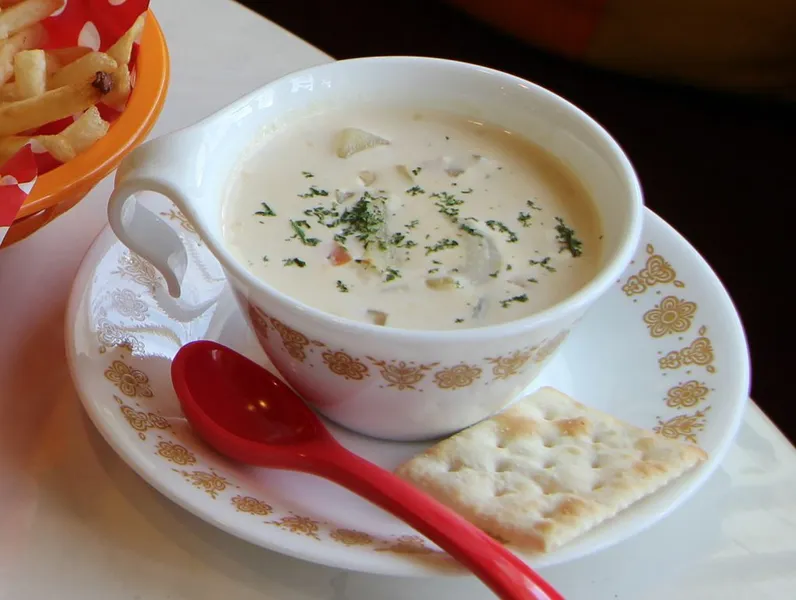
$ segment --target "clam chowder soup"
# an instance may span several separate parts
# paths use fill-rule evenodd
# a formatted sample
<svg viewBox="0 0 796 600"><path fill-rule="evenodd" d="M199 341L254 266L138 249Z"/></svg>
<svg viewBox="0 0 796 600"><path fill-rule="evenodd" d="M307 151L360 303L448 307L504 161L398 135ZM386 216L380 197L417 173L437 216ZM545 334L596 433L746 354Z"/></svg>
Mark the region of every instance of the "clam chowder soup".
<svg viewBox="0 0 796 600"><path fill-rule="evenodd" d="M596 274L600 261L600 223L585 188L559 160L526 139L501 128L444 112L357 107L304 116L263 134L249 150L231 180L223 208L224 243L253 274L290 297L328 313L363 322L400 328L434 330L479 327L523 318L559 302L586 284Z"/></svg>

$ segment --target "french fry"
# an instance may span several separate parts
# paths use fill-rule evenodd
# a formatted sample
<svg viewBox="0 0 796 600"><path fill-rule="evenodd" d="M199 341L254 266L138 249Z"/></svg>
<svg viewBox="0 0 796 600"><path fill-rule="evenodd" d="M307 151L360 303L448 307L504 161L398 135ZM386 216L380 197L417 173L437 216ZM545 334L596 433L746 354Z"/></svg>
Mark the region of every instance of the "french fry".
<svg viewBox="0 0 796 600"><path fill-rule="evenodd" d="M54 121L82 112L95 104L112 89L112 77L109 73L98 72L93 78L67 86L52 90L36 97L6 104L0 106L0 136L11 135L39 127L47 123Z"/></svg>
<svg viewBox="0 0 796 600"><path fill-rule="evenodd" d="M0 166L2 166L5 162L16 154L29 140L29 138L24 136L10 136L8 137L0 137Z"/></svg>
<svg viewBox="0 0 796 600"><path fill-rule="evenodd" d="M97 107L91 107L72 124L56 135L38 136L33 138L38 142L52 155L61 162L67 162L88 149L108 132L110 124L102 119Z"/></svg>
<svg viewBox="0 0 796 600"><path fill-rule="evenodd" d="M142 13L136 20L127 32L120 37L107 51L110 56L115 59L118 64L128 64L130 60L133 45L137 41L141 34L145 25L146 13Z"/></svg>
<svg viewBox="0 0 796 600"><path fill-rule="evenodd" d="M20 99L18 90L15 82L10 82L0 87L0 105L9 102L16 101Z"/></svg>
<svg viewBox="0 0 796 600"><path fill-rule="evenodd" d="M0 12L0 40L7 39L12 34L29 26L37 23L46 18L63 6L65 0L25 0L11 6Z"/></svg>
<svg viewBox="0 0 796 600"><path fill-rule="evenodd" d="M38 23L16 33L6 40L0 40L0 86L9 80L13 73L13 61L16 54L22 51L35 48L45 41L46 35L44 28Z"/></svg>
<svg viewBox="0 0 796 600"><path fill-rule="evenodd" d="M62 131L59 135L65 139L71 146L77 154L84 152L107 133L111 125L101 117L98 109L94 105L87 110L71 125Z"/></svg>
<svg viewBox="0 0 796 600"><path fill-rule="evenodd" d="M75 47L70 47L51 49L46 51L47 55L47 59L60 68L65 66L84 56L92 51L90 48L79 46L73 46Z"/></svg>
<svg viewBox="0 0 796 600"><path fill-rule="evenodd" d="M65 66L54 73L47 85L49 90L55 89L75 83L86 79L96 72L113 72L117 67L117 62L107 54L99 52L91 52Z"/></svg>
<svg viewBox="0 0 796 600"><path fill-rule="evenodd" d="M112 73L113 81L113 88L108 94L104 96L102 102L110 107L120 111L123 110L126 105L131 89L130 71L126 64L122 64Z"/></svg>
<svg viewBox="0 0 796 600"><path fill-rule="evenodd" d="M17 92L19 99L24 99L42 95L46 90L47 81L46 60L44 50L37 49L19 52L14 59L14 75Z"/></svg>

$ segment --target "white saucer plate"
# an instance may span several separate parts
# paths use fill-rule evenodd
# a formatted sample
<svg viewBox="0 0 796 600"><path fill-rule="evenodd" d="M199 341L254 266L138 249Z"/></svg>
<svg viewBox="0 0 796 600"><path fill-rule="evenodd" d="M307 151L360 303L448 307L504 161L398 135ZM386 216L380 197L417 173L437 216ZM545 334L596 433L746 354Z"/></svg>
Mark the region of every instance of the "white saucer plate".
<svg viewBox="0 0 796 600"><path fill-rule="evenodd" d="M181 302L170 299L155 269L125 249L108 228L99 235L83 262L75 282L66 320L67 348L72 375L87 413L112 448L144 479L169 498L211 524L262 547L313 562L358 571L395 575L457 574L462 572L446 555L403 523L333 484L308 475L249 467L224 459L196 438L182 415L169 376L171 359L182 344L199 339L215 339L272 368L242 319L225 283L221 269L182 216L164 199L153 195L139 200L165 216L187 243L191 260ZM711 456L706 463L577 540L551 553L526 558L536 568L568 562L622 541L664 517L691 496L718 466L739 426L749 391L749 363L744 333L732 303L713 271L685 240L657 216L647 212L641 246L626 273L586 316L533 387L551 385L590 405L665 436L699 443ZM330 425L336 437L349 449L389 470L429 445L425 443L393 443L366 438Z"/></svg>

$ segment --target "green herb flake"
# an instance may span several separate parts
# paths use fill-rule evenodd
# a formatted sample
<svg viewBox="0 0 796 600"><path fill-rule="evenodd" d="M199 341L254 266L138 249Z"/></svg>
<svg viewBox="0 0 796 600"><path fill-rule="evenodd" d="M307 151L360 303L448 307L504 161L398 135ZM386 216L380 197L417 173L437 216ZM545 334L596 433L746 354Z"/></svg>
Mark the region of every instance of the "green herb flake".
<svg viewBox="0 0 796 600"><path fill-rule="evenodd" d="M314 185L312 185L306 193L301 194L297 195L302 198L310 198L314 197L319 196L325 197L329 195L328 191L321 189Z"/></svg>
<svg viewBox="0 0 796 600"><path fill-rule="evenodd" d="M538 280L535 278L529 278L528 277L527 282L532 283L538 283Z"/></svg>
<svg viewBox="0 0 796 600"><path fill-rule="evenodd" d="M483 237L483 234L475 229L471 226L466 224L461 224L460 229L473 236L478 237Z"/></svg>
<svg viewBox="0 0 796 600"><path fill-rule="evenodd" d="M321 240L317 238L307 237L304 230L310 228L310 226L306 220L290 220L290 225L294 232L294 237L297 237L304 245L311 246L317 246Z"/></svg>
<svg viewBox="0 0 796 600"><path fill-rule="evenodd" d="M314 176L311 172L307 171L302 171L302 174L305 178L310 179L308 178L313 178Z"/></svg>
<svg viewBox="0 0 796 600"><path fill-rule="evenodd" d="M514 243L518 241L518 236L503 223L499 221L493 220L487 220L486 224L491 230L496 231L507 234L509 243Z"/></svg>
<svg viewBox="0 0 796 600"><path fill-rule="evenodd" d="M298 258L294 257L294 258L283 259L283 266L296 266L300 268L304 268L306 266L306 262Z"/></svg>
<svg viewBox="0 0 796 600"><path fill-rule="evenodd" d="M474 189L470 187L469 189L463 190L460 191L461 194L469 194L473 193Z"/></svg>
<svg viewBox="0 0 796 600"><path fill-rule="evenodd" d="M262 258L263 262L267 263L268 261L269 263L269 259L267 255L264 255Z"/></svg>
<svg viewBox="0 0 796 600"><path fill-rule="evenodd" d="M509 305L515 302L524 303L528 301L528 297L527 294L522 294L500 301L501 306L504 308L508 308Z"/></svg>
<svg viewBox="0 0 796 600"><path fill-rule="evenodd" d="M540 260L536 260L532 259L529 260L529 264L532 266L540 266L550 272L556 272L556 269L550 265L551 257L548 256Z"/></svg>
<svg viewBox="0 0 796 600"><path fill-rule="evenodd" d="M536 206L535 202L531 200L527 200L529 201L526 201L526 204L530 209L539 211L543 210L540 207Z"/></svg>
<svg viewBox="0 0 796 600"><path fill-rule="evenodd" d="M460 244L456 241L448 238L444 238L432 246L425 246L426 252L425 254L428 255L432 253L455 247L456 247Z"/></svg>
<svg viewBox="0 0 796 600"><path fill-rule="evenodd" d="M411 171L414 176L418 176L421 171L422 171L422 167L417 167L413 169Z"/></svg>
<svg viewBox="0 0 796 600"><path fill-rule="evenodd" d="M523 227L531 227L532 223L532 216L528 213L524 212L520 212L517 218L517 220L521 223Z"/></svg>
<svg viewBox="0 0 796 600"><path fill-rule="evenodd" d="M453 321L456 323L460 323L464 322L464 319L462 318L458 318Z"/></svg>
<svg viewBox="0 0 796 600"><path fill-rule="evenodd" d="M415 196L426 193L424 189L417 185L416 185L406 190L406 193L412 195L410 196Z"/></svg>
<svg viewBox="0 0 796 600"><path fill-rule="evenodd" d="M557 240L560 246L559 253L568 250L574 258L582 255L583 251L583 244L576 236L574 230L566 225L561 217L556 217L557 224L555 227L557 234Z"/></svg>
<svg viewBox="0 0 796 600"><path fill-rule="evenodd" d="M489 274L489 276L493 278L497 278L499 274L499 271L495 271L495 272Z"/></svg>
<svg viewBox="0 0 796 600"><path fill-rule="evenodd" d="M367 248L374 244L382 251L387 250L387 241L384 237L383 231L385 219L383 205L375 201L385 199L381 196L372 196L369 192L365 192L357 202L340 216L339 223L345 225L345 229L340 233L345 236L353 236Z"/></svg>
<svg viewBox="0 0 796 600"><path fill-rule="evenodd" d="M265 202L261 202L263 209L254 213L254 215L269 217L276 216L276 214Z"/></svg>
<svg viewBox="0 0 796 600"><path fill-rule="evenodd" d="M418 226L420 221L418 219L414 219L414 220L404 226L408 229L413 229Z"/></svg>
<svg viewBox="0 0 796 600"><path fill-rule="evenodd" d="M349 287L342 282L341 280L337 280L336 283L337 290L343 293L348 293L349 291Z"/></svg>
<svg viewBox="0 0 796 600"><path fill-rule="evenodd" d="M401 277L400 271L396 269L390 267L386 269L385 282L392 281Z"/></svg>

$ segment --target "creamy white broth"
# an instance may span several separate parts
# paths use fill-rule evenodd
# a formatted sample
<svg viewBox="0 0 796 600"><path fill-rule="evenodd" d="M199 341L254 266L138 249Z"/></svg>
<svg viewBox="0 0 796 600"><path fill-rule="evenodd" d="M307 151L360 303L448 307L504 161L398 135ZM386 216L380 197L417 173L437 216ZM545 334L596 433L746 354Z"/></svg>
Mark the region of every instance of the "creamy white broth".
<svg viewBox="0 0 796 600"><path fill-rule="evenodd" d="M356 106L304 116L263 135L247 153L233 177L223 207L224 238L229 248L255 275L298 301L338 316L399 328L437 330L476 327L516 320L549 307L577 291L593 277L600 263L600 230L596 212L584 187L559 160L524 138L494 126L442 112Z"/></svg>

